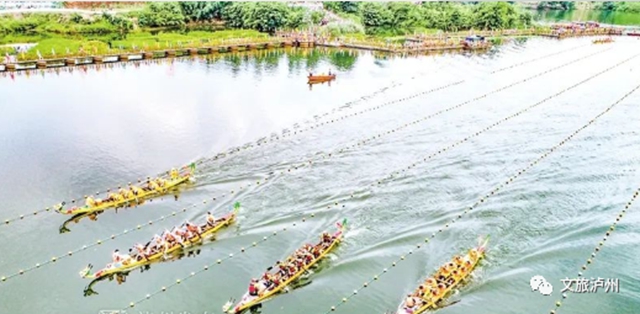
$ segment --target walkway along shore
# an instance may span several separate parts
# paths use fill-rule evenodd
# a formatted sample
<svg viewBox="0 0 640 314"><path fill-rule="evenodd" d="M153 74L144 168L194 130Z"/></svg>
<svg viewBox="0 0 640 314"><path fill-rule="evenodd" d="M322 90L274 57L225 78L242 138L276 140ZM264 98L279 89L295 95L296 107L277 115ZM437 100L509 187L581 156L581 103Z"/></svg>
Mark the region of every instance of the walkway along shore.
<svg viewBox="0 0 640 314"><path fill-rule="evenodd" d="M0 71L13 71L54 68L83 65L108 63L199 55L287 47L311 48L318 47L348 48L396 54L401 54L468 49L473 50L483 50L489 48L489 44L477 47L469 47L456 40L464 38L464 33L450 34L448 45L426 45L414 47L406 47L398 48L364 42L335 42L313 38L299 39L288 37L272 37L268 42L254 43L235 43L219 45L209 47L173 48L133 52L127 52L99 55L85 55L27 60L0 64ZM476 34L490 38L534 37L535 36L555 38L560 39L574 37L601 36L622 36L627 35L632 36L636 34L624 33L621 29L607 28L601 28L594 31L559 34L548 31L540 31L528 30L517 32L477 32ZM443 39L439 36L426 36L422 37L407 37L406 40L412 42L421 42L432 40Z"/></svg>

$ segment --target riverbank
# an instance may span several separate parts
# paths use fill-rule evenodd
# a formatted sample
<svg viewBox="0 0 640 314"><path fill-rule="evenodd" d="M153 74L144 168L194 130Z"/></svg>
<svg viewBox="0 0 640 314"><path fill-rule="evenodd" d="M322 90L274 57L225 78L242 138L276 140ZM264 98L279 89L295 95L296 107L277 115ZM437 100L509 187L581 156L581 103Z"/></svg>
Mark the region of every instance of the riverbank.
<svg viewBox="0 0 640 314"><path fill-rule="evenodd" d="M90 51L83 51L61 55L51 54L46 57L42 55L36 58L9 61L0 67L0 71L17 71L21 70L55 68L59 67L145 60L186 56L207 55L221 53L267 49L283 47L294 47L307 48L322 47L355 49L394 54L407 54L426 53L442 51L485 50L491 47L491 43L483 41L481 45L470 45L464 39L469 35L482 36L497 44L510 39L526 37L544 37L560 39L575 37L600 36L618 36L625 35L621 29L613 28L597 28L564 32L543 28L534 28L526 30L508 30L498 31L445 33L440 35L426 34L404 37L404 44L379 41L365 40L358 38L332 38L316 37L311 33L280 33L276 36L258 36L259 33L250 38L218 38L214 40L203 36L200 41L181 41L174 38L163 43L155 40L155 46L151 46L146 42L141 46L137 46L131 42L125 42L117 49L95 46L94 53Z"/></svg>

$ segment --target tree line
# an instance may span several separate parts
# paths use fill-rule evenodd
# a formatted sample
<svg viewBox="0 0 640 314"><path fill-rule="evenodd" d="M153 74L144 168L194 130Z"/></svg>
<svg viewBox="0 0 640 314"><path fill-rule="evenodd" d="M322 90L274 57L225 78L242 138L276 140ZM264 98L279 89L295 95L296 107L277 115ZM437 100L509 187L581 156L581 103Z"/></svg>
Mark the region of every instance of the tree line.
<svg viewBox="0 0 640 314"><path fill-rule="evenodd" d="M516 4L507 2L476 2L466 3L444 2L425 2L418 4L407 2L348 2L326 2L325 7L330 10L339 13L355 14L361 18L367 32L372 34L381 33L405 33L423 29L435 29L447 31L455 31L473 29L493 30L498 29L507 29L531 26L533 17L530 12L517 6Z"/></svg>
<svg viewBox="0 0 640 314"><path fill-rule="evenodd" d="M431 29L454 31L473 29L506 29L531 26L532 16L527 10L522 9L516 4L505 2L471 2L467 3L427 2L418 4L410 2L357 2L353 1L333 2L323 2L323 10L313 10L292 6L283 2L188 2L149 2L141 9L122 14L105 14L88 18L75 14L71 16L32 14L17 18L10 17L0 18L0 33L55 34L112 34L120 38L126 37L129 32L137 28L165 28L178 29L193 24L224 21L226 28L251 29L270 33L280 29L299 29L311 26L317 27L328 22L327 10L336 14L343 19L328 23L327 30L333 33L336 25L340 28L339 33L352 32L364 32L374 35L398 35Z"/></svg>
<svg viewBox="0 0 640 314"><path fill-rule="evenodd" d="M404 33L422 29L438 29L448 31L472 29L504 29L531 26L532 16L528 11L519 8L516 4L504 2L459 3L437 2L427 2L420 4L409 2L366 2L344 1L342 2L323 2L324 8L338 14L345 13L356 17L363 25L367 33L373 34L389 32ZM139 26L154 27L179 27L191 22L203 22L222 19L228 27L254 29L265 32L272 32L278 29L287 28L295 29L319 24L325 16L323 11L310 11L297 7L293 7L281 2L164 2L149 4L138 16Z"/></svg>

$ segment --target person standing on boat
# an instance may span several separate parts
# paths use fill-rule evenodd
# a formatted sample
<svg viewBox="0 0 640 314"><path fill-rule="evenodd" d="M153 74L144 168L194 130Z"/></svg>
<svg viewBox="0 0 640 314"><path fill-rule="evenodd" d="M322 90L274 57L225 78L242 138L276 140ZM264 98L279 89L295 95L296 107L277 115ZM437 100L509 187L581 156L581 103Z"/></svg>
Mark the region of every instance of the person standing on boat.
<svg viewBox="0 0 640 314"><path fill-rule="evenodd" d="M86 199L86 203L85 203L87 207L94 207L96 204L95 200L90 196L89 195Z"/></svg>
<svg viewBox="0 0 640 314"><path fill-rule="evenodd" d="M214 227L215 225L215 217L210 213L212 212L207 212L207 225L210 227Z"/></svg>
<svg viewBox="0 0 640 314"><path fill-rule="evenodd" d="M251 280L249 287L248 292L250 296L256 296L258 295L258 291L256 285L258 281L255 278Z"/></svg>
<svg viewBox="0 0 640 314"><path fill-rule="evenodd" d="M413 313L413 309L415 306L415 301L413 297L409 294L405 300L405 310L407 310L407 313Z"/></svg>
<svg viewBox="0 0 640 314"><path fill-rule="evenodd" d="M112 260L114 264L122 262L124 260L123 256L119 253L119 249L115 249L112 255Z"/></svg>

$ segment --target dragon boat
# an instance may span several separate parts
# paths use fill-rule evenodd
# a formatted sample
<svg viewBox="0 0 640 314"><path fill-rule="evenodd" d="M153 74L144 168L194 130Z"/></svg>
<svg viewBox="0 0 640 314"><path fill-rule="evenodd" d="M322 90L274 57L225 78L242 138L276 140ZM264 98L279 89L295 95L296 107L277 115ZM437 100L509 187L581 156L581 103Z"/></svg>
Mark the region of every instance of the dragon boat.
<svg viewBox="0 0 640 314"><path fill-rule="evenodd" d="M615 41L612 38L608 37L607 38L597 39L593 40L593 44L600 44L611 43Z"/></svg>
<svg viewBox="0 0 640 314"><path fill-rule="evenodd" d="M66 209L63 207L67 204L64 202L54 206L58 213L69 215L77 215L93 213L98 213L108 209L133 206L140 204L145 200L164 195L178 186L191 180L195 171L195 164L193 163L188 167L182 167L183 172L179 173L177 170L170 174L169 181L162 178L148 179L146 187L141 187L130 185L128 189L122 189L117 193L110 193L107 199L104 200L87 197L85 206L76 206ZM158 184L160 181L162 185Z"/></svg>
<svg viewBox="0 0 640 314"><path fill-rule="evenodd" d="M320 242L314 245L306 244L291 255L282 263L278 261L274 267L269 267L260 280L254 279L250 281L249 289L237 304L232 307L235 300L231 299L222 308L225 313L230 313L237 314L258 306L280 292L296 280L330 253L342 241L347 223L346 219L341 223L337 223L337 231L332 234L326 232L322 234ZM279 270L271 272L275 268Z"/></svg>
<svg viewBox="0 0 640 314"><path fill-rule="evenodd" d="M195 235L182 241L182 244L176 242L172 246L162 250L160 249L153 253L145 257L132 254L125 258L120 262L114 263L110 263L104 268L94 273L91 272L94 265L90 264L78 273L83 278L92 279L95 281L118 274L129 272L132 270L148 265L155 262L171 258L172 256L186 248L201 244L205 240L210 238L223 228L232 224L235 220L240 208L240 203L235 203L233 211L220 218L216 219L214 223L210 224L206 222L199 226L201 231L199 235Z"/></svg>
<svg viewBox="0 0 640 314"><path fill-rule="evenodd" d="M463 257L459 256L455 256L450 262L440 267L438 271L431 277L425 280L413 293L408 295L405 300L399 307L395 314L418 314L423 313L429 310L434 310L438 308L438 304L446 298L456 288L470 276L480 261L484 257L489 238L489 236L484 239L481 239L476 247L469 250Z"/></svg>

